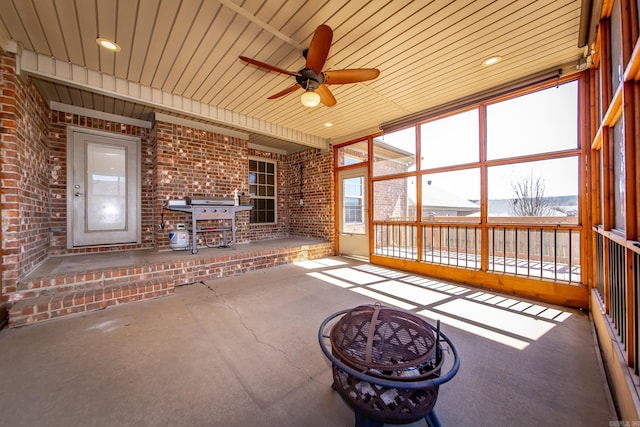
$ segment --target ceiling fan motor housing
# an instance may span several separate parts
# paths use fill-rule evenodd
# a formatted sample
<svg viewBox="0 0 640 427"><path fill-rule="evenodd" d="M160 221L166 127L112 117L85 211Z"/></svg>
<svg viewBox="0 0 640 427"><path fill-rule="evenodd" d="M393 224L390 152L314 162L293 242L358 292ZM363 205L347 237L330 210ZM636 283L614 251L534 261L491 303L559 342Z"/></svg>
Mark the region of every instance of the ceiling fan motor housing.
<svg viewBox="0 0 640 427"><path fill-rule="evenodd" d="M308 68L303 68L305 69L300 70L298 74L295 78L297 82L304 90L309 91L315 91L318 87L318 86L324 82L324 73L316 73L312 70Z"/></svg>

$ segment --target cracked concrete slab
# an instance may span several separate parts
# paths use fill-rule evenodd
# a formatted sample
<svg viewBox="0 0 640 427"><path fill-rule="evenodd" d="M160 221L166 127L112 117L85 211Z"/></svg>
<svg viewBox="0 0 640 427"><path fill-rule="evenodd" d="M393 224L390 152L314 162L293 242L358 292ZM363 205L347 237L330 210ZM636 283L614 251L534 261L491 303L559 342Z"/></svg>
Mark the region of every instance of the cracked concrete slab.
<svg viewBox="0 0 640 427"><path fill-rule="evenodd" d="M459 375L442 387L435 408L442 425L461 426L606 425L615 418L600 369L587 313L528 302L494 295L459 286L443 284L333 256L328 261L291 265L178 287L171 297L118 306L102 311L0 332L0 412L3 425L126 426L302 426L353 427L355 415L332 389L331 367L318 346L317 335L321 322L334 312L376 300L412 304L414 312L443 319L443 330L457 345L462 361ZM553 324L533 338L513 325L503 329L494 319L481 324L481 311L470 314L453 310L459 306L486 309L489 314L504 309L506 318L522 316L524 326L544 322ZM378 280L356 283L359 271L378 276ZM426 288L439 293L439 298L420 299ZM391 273L400 292L395 296L389 281ZM340 277L339 286L330 278ZM422 420L413 426L425 426Z"/></svg>

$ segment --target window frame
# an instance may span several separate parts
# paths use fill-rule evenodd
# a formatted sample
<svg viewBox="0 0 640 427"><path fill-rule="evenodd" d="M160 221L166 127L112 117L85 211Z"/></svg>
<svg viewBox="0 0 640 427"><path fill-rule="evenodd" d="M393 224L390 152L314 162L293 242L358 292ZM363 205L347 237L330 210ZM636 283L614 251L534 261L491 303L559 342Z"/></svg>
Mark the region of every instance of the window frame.
<svg viewBox="0 0 640 427"><path fill-rule="evenodd" d="M251 211L249 222L250 226L257 225L272 225L277 224L278 220L278 175L277 177L278 169L277 161L253 156L249 156L248 163L249 196L254 207ZM257 222L254 221L255 203L256 200L268 200L273 201L273 221ZM269 164L273 165L273 184L261 184L258 182L252 184L251 177L252 173L258 174L261 173L258 166L261 162L265 164L265 172L267 169L266 164ZM251 189L252 185L257 187L260 185L267 186L273 186L273 196L266 195L252 194ZM258 170L251 170L251 161L257 162ZM264 172L265 176L270 174Z"/></svg>

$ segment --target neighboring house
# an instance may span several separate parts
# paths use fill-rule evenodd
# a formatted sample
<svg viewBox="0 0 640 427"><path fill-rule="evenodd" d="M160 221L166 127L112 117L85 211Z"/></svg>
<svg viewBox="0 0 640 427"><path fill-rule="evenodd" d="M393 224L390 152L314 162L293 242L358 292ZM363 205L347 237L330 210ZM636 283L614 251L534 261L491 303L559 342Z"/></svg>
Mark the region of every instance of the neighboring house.
<svg viewBox="0 0 640 427"><path fill-rule="evenodd" d="M479 204L461 197L443 189L435 185L429 180L427 185L422 187L422 211L423 219L428 219L433 216L468 216L480 213L480 209Z"/></svg>

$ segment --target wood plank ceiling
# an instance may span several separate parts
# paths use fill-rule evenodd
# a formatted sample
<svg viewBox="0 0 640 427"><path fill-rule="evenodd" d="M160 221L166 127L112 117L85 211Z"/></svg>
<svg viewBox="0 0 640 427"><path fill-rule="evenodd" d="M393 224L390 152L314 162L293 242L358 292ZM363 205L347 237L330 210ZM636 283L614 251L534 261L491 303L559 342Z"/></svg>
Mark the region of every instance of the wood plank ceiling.
<svg viewBox="0 0 640 427"><path fill-rule="evenodd" d="M17 42L22 49L109 76L206 105L213 106L243 120L217 118L211 123L250 132L251 140L293 151L297 145L280 144L259 129L273 125L334 143L376 131L382 123L466 97L545 70L555 69L574 70L585 51L578 46L581 0L480 0L476 1L342 0L75 0L0 0L0 37ZM265 98L295 83L293 77L257 69L238 60L240 54L295 72L305 66L301 50L308 46L316 26L325 23L335 31L325 70L370 67L378 68L382 74L374 81L330 87L338 102L335 107L304 108L299 101L300 90L274 101ZM91 89L90 85L75 85L53 73L33 76L46 100L146 120L162 108L131 96L124 97ZM121 47L121 52L111 53L97 46L96 37L114 39ZM482 66L483 59L496 55L503 60L492 67ZM185 117L191 114L173 105L164 112ZM237 126L242 122L257 119L262 126Z"/></svg>

